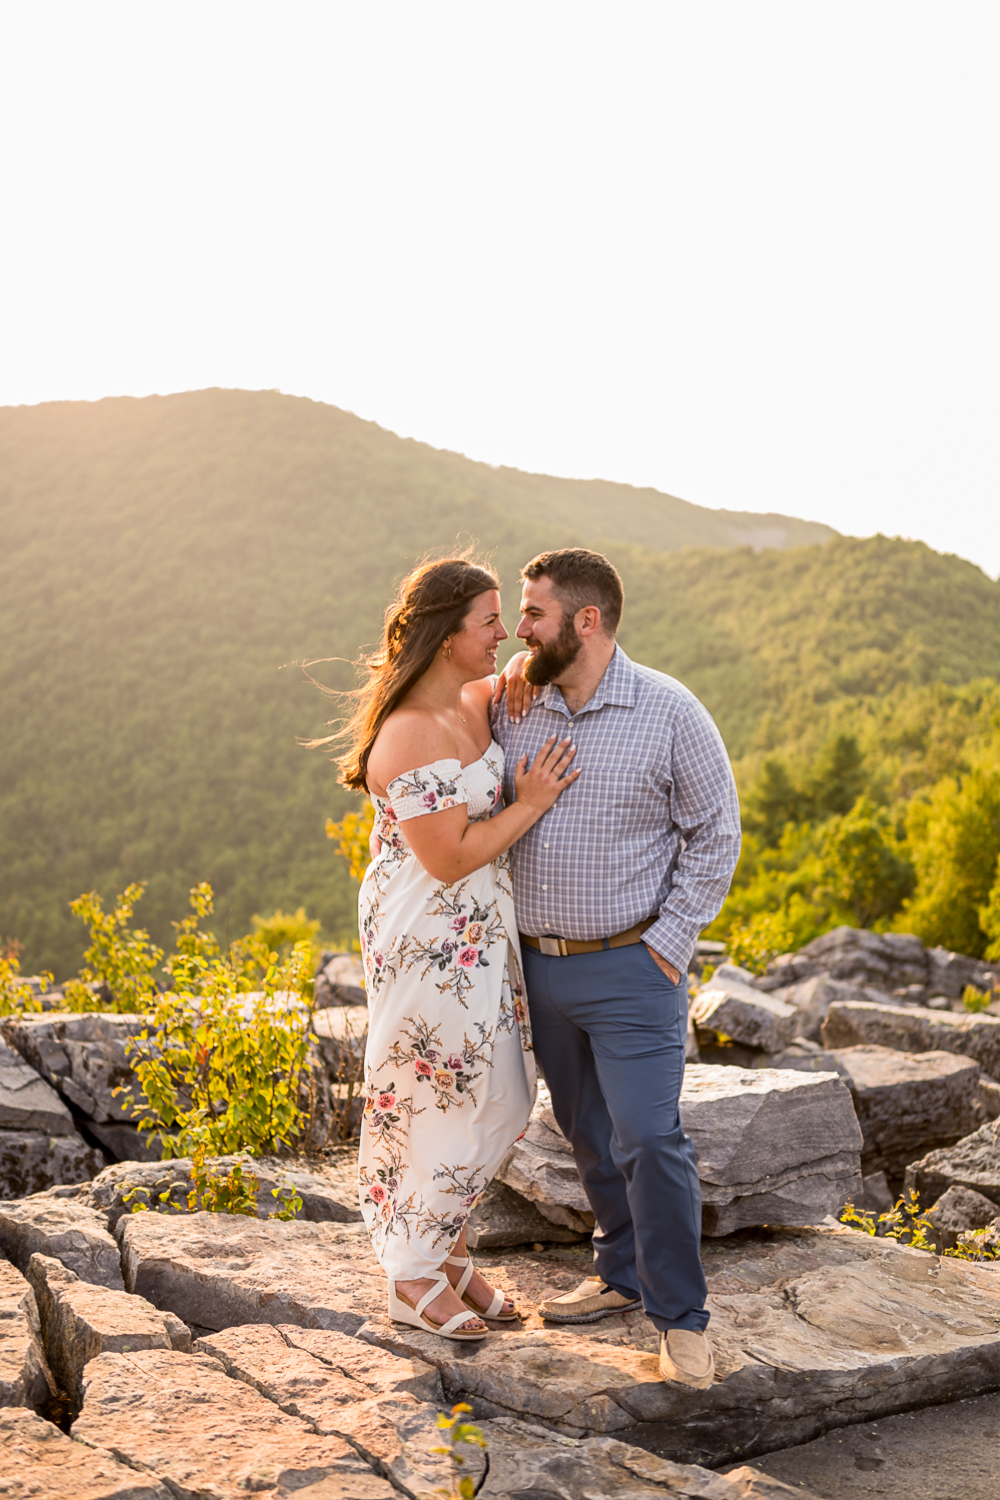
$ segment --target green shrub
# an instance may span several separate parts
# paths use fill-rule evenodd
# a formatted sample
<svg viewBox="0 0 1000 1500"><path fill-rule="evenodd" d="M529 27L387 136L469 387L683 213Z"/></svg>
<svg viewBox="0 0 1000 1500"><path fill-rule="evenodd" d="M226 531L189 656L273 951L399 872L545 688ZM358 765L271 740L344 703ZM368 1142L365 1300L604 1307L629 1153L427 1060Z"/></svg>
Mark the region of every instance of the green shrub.
<svg viewBox="0 0 1000 1500"><path fill-rule="evenodd" d="M163 952L151 942L146 930L129 928L128 924L146 888L145 883L132 883L116 899L113 911L105 913L100 895L93 891L87 892L70 903L70 910L88 925L91 945L86 949L79 979L70 981L65 987L66 1008L78 1011L112 1011L136 1014L147 1009L157 992L153 972L163 959ZM97 986L97 993L87 986Z"/></svg>
<svg viewBox="0 0 1000 1500"><path fill-rule="evenodd" d="M480 1428L461 1419L466 1414L471 1413L472 1407L465 1403L458 1403L452 1407L450 1416L440 1412L437 1421L438 1428L447 1434L447 1444L432 1448L431 1452L449 1457L452 1468L452 1483L448 1489L439 1486L434 1492L445 1500L474 1500L476 1487L472 1477L461 1473L466 1461L465 1456L458 1450L460 1445L465 1444L487 1450L487 1442Z"/></svg>
<svg viewBox="0 0 1000 1500"><path fill-rule="evenodd" d="M37 1012L41 1010L40 1000L31 986L19 972L21 945L13 940L0 940L0 1016L20 1015L26 1012ZM47 985L52 983L52 973L46 973L38 977Z"/></svg>
<svg viewBox="0 0 1000 1500"><path fill-rule="evenodd" d="M918 1195L911 1191L908 1196L898 1198L891 1211L876 1216L866 1211L858 1211L850 1201L843 1207L838 1220L849 1227L874 1236L894 1239L915 1249L961 1259L980 1261L998 1259L998 1251L990 1242L993 1237L991 1230L969 1231L959 1236L957 1246L938 1253L936 1248L934 1227L929 1218L920 1212Z"/></svg>

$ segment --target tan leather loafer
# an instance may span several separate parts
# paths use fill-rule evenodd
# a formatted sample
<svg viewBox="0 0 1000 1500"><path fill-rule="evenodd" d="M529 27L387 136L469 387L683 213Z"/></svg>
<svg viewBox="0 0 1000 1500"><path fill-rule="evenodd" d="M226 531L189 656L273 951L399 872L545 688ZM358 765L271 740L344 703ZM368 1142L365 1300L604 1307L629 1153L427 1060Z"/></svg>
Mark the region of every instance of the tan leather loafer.
<svg viewBox="0 0 1000 1500"><path fill-rule="evenodd" d="M672 1329L661 1333L659 1361L660 1372L664 1381L670 1384L700 1390L709 1389L714 1379L714 1359L711 1345L707 1332L682 1329Z"/></svg>
<svg viewBox="0 0 1000 1500"><path fill-rule="evenodd" d="M551 1298L540 1304L539 1311L543 1319L567 1323L587 1323L642 1307L639 1298L627 1298L607 1287L599 1277L590 1277L581 1282L573 1291Z"/></svg>

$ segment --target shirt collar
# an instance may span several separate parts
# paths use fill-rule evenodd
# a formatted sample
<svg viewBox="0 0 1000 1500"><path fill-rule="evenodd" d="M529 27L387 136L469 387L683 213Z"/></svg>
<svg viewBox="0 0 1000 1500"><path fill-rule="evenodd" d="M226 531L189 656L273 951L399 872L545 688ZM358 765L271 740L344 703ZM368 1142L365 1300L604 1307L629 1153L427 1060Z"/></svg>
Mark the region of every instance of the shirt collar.
<svg viewBox="0 0 1000 1500"><path fill-rule="evenodd" d="M605 706L617 706L630 709L635 707L637 678L633 663L616 643L614 654L592 698L578 713L593 712ZM547 684L541 691L537 700L540 706L564 712L570 716L560 689L555 684Z"/></svg>

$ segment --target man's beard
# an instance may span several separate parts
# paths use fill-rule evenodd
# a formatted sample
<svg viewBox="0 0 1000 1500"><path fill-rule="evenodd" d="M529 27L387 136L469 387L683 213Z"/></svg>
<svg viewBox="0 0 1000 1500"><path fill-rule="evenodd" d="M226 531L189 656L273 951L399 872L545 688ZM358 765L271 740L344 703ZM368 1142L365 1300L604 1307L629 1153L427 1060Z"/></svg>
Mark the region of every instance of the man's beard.
<svg viewBox="0 0 1000 1500"><path fill-rule="evenodd" d="M527 684L540 687L556 681L576 660L584 642L576 634L573 616L564 614L558 635L554 641L532 649L524 669L524 679Z"/></svg>

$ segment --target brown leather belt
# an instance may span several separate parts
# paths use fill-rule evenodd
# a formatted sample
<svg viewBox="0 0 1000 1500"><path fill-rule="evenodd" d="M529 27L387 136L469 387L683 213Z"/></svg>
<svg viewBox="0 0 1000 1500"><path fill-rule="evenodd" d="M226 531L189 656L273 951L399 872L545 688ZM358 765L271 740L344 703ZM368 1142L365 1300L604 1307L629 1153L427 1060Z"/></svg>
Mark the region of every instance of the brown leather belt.
<svg viewBox="0 0 1000 1500"><path fill-rule="evenodd" d="M544 936L540 938L519 933L521 943L537 950L548 956L571 956L602 951L606 941L609 948L615 948L636 944L642 941L642 935L657 919L652 917L627 930L614 935L607 939L583 940L569 940L559 937Z"/></svg>

